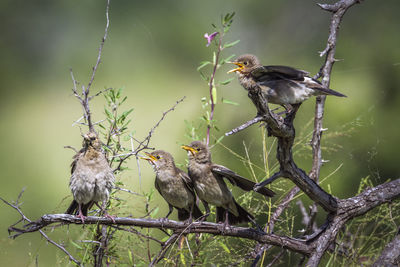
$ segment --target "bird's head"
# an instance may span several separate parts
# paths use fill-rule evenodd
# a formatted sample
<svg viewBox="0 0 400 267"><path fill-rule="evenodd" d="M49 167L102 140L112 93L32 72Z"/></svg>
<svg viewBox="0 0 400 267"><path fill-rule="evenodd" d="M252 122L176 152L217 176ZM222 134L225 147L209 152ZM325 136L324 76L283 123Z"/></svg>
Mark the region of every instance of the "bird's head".
<svg viewBox="0 0 400 267"><path fill-rule="evenodd" d="M235 60L232 62L228 62L234 64L238 67L227 72L230 73L237 72L244 75L249 74L255 69L261 66L261 64L257 57L253 55L249 54L245 54L240 56Z"/></svg>
<svg viewBox="0 0 400 267"><path fill-rule="evenodd" d="M153 169L158 170L164 168L169 168L174 166L174 160L171 154L165 151L161 150L157 150L150 153L146 152L145 153L147 157L142 157L140 158L146 160L155 168Z"/></svg>
<svg viewBox="0 0 400 267"><path fill-rule="evenodd" d="M189 160L193 160L192 159L196 160L196 162L204 163L205 162L211 162L211 155L208 148L206 144L200 141L194 141L189 145L185 145L180 147L185 150L188 151Z"/></svg>
<svg viewBox="0 0 400 267"><path fill-rule="evenodd" d="M96 149L100 149L101 147L101 143L99 139L98 138L97 134L94 132L89 132L83 135L83 146L86 147L92 147Z"/></svg>

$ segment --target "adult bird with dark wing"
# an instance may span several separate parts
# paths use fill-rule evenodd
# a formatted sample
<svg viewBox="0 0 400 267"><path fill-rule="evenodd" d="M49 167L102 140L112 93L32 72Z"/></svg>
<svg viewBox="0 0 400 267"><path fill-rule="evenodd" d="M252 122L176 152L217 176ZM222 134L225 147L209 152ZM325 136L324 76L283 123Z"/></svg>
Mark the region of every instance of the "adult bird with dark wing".
<svg viewBox="0 0 400 267"><path fill-rule="evenodd" d="M114 180L115 180L113 172L109 165L105 155L102 149L101 143L96 133L90 132L84 135L83 148L73 157L73 161L71 165L71 169L70 188L73 194L74 199L66 212L68 214L77 215L83 223L89 209L95 204L104 212L105 216L111 218L114 222L114 218L106 213L105 209L108 198L114 185ZM98 202L102 203L101 207L96 203Z"/></svg>
<svg viewBox="0 0 400 267"><path fill-rule="evenodd" d="M236 72L240 83L247 91L260 90L269 103L278 104L284 106L287 111L291 111L294 104L299 104L306 100L312 96L325 95L332 95L340 97L346 97L346 96L338 92L323 86L319 81L309 77L309 73L305 71L286 66L273 65L264 67L256 56L250 54L246 54L238 57L235 61L231 62L238 67L227 72L230 73Z"/></svg>
<svg viewBox="0 0 400 267"><path fill-rule="evenodd" d="M155 187L168 204L169 206L169 211L165 218L167 218L172 213L174 206L178 212L178 220L191 222L193 217L197 219L203 215L202 213L196 204L196 198L192 182L188 175L186 173L175 166L174 160L171 154L162 150L157 150L146 154L148 158L142 158L148 160L153 167L156 174L155 183Z"/></svg>
<svg viewBox="0 0 400 267"><path fill-rule="evenodd" d="M210 212L208 204L216 205L217 209L216 218L216 222L224 222L225 225L231 224L235 224L243 222L250 222L254 217L236 202L231 192L224 181L226 177L232 184L237 186L246 191L253 190L255 183L246 179L227 168L223 166L212 163L211 158L211 154L207 145L199 141L195 141L187 146L182 146L182 148L188 151L189 160L188 173L194 185L194 188L198 196L203 203L206 209L207 217ZM262 188L258 193L270 197L274 196L274 192L266 188Z"/></svg>

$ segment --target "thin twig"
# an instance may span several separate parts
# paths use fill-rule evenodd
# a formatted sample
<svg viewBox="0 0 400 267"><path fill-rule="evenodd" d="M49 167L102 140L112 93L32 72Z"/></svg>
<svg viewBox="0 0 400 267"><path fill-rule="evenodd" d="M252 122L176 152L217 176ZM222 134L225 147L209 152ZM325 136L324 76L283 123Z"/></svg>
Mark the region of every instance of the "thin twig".
<svg viewBox="0 0 400 267"><path fill-rule="evenodd" d="M136 156L141 151L145 149L149 149L148 145L149 145L150 140L155 130L165 118L168 113L175 110L176 106L182 102L183 102L186 97L187 96L185 96L180 99L169 109L163 112L162 116L161 117L157 123L151 128L148 134L143 140L139 142L139 144L136 148L136 150L132 151L129 153L121 155L116 155L113 157L121 157L119 163L115 169L113 170L114 172L119 171L121 167L123 162L130 157L134 155Z"/></svg>
<svg viewBox="0 0 400 267"><path fill-rule="evenodd" d="M21 216L21 220L19 220L19 222L23 221L27 221L29 223L33 223L30 219L26 217L19 207L21 206L20 201L21 197L25 190L25 188L23 188L19 194L16 201L15 200L15 204L12 204L9 202L0 197L0 201L1 200L7 205L11 207L17 211L20 215ZM47 241L55 246L61 250L68 256L71 261L75 262L78 266L82 266L80 262L73 257L71 253L70 253L61 245L57 243L50 238L45 234L43 230L39 229L38 231ZM18 234L16 234L9 237L14 238L24 233L20 231L17 231ZM9 228L9 233L15 229L17 229L12 226L10 227Z"/></svg>
<svg viewBox="0 0 400 267"><path fill-rule="evenodd" d="M225 132L225 136L228 136L239 132L251 126L252 125L257 123L263 120L264 118L261 116L256 116L256 117L249 121L237 127L226 133Z"/></svg>

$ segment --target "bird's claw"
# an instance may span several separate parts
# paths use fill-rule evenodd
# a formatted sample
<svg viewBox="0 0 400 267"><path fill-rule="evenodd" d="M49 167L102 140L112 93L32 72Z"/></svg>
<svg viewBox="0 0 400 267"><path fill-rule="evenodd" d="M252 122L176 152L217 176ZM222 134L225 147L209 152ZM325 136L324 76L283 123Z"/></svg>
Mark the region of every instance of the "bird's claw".
<svg viewBox="0 0 400 267"><path fill-rule="evenodd" d="M162 217L164 218L159 218L159 220L161 223L161 227L164 227L164 224L170 221L169 220L167 217Z"/></svg>
<svg viewBox="0 0 400 267"><path fill-rule="evenodd" d="M80 213L77 215L76 216L81 219L82 223L83 225L86 217L87 216L85 216L81 213Z"/></svg>
<svg viewBox="0 0 400 267"><path fill-rule="evenodd" d="M107 218L111 219L114 224L116 223L115 220L116 216L108 215L110 214L106 213L105 212L104 217Z"/></svg>

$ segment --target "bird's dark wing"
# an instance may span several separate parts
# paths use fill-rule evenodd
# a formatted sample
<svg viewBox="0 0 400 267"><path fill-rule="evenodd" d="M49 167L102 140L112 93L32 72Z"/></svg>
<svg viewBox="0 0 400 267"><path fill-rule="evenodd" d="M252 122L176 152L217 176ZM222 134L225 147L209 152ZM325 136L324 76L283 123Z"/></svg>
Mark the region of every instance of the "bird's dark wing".
<svg viewBox="0 0 400 267"><path fill-rule="evenodd" d="M177 168L178 173L179 177L183 180L186 187L186 188L194 194L195 194L194 191L194 186L192 181L187 173Z"/></svg>
<svg viewBox="0 0 400 267"><path fill-rule="evenodd" d="M222 176L228 179L232 184L237 186L246 191L250 191L253 190L255 183L237 174L231 170L223 166L215 164L212 164L211 169L212 172L218 176ZM256 192L263 194L263 195L272 197L275 193L271 190L265 187Z"/></svg>
<svg viewBox="0 0 400 267"><path fill-rule="evenodd" d="M162 196L163 196L162 192L157 182L157 177L155 180L155 187L160 194Z"/></svg>
<svg viewBox="0 0 400 267"><path fill-rule="evenodd" d="M303 81L305 77L309 75L309 73L305 71L286 66L272 65L270 66L261 66L252 71L251 74L257 81L261 82L270 80L287 79L292 80Z"/></svg>
<svg viewBox="0 0 400 267"><path fill-rule="evenodd" d="M74 172L76 165L77 162L81 156L85 151L85 148L82 148L80 151L73 156L73 160L71 164L71 175Z"/></svg>

